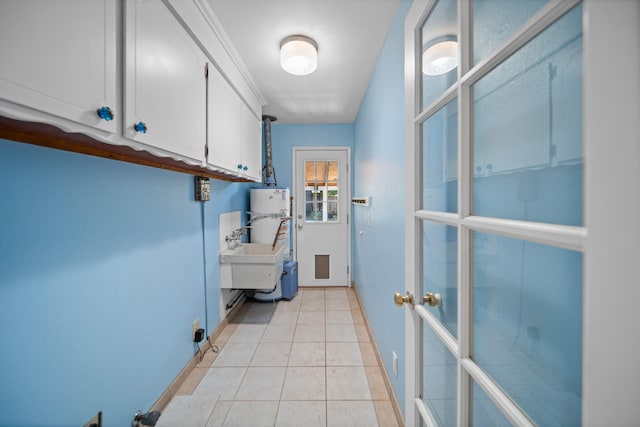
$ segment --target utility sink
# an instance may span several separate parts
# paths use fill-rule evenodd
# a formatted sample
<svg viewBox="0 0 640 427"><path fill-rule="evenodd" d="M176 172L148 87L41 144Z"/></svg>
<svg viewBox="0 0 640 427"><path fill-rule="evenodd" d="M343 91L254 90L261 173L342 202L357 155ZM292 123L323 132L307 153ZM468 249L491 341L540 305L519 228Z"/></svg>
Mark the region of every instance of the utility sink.
<svg viewBox="0 0 640 427"><path fill-rule="evenodd" d="M278 244L272 249L272 244L258 243L241 243L238 247L221 251L219 256L222 278L222 287L236 289L272 289L281 277L283 271L284 249L283 244Z"/></svg>

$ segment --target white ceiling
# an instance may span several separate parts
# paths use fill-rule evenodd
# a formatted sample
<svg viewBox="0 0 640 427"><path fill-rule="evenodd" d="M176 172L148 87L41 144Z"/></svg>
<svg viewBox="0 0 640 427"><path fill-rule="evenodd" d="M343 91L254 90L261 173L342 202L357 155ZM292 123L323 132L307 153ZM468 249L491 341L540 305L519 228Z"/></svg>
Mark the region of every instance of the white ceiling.
<svg viewBox="0 0 640 427"><path fill-rule="evenodd" d="M267 104L262 113L276 116L278 123L352 123L355 119L400 0L207 0L233 46L246 66ZM315 40L318 45L318 69L308 76L293 76L281 69L279 61L279 48L281 40L287 36L296 34L305 35Z"/></svg>

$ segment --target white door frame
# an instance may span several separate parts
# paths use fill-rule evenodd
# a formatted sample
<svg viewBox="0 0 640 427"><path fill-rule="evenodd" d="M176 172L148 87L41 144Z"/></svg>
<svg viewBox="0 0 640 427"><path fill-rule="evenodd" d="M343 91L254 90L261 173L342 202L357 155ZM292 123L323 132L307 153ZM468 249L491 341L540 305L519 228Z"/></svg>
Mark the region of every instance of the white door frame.
<svg viewBox="0 0 640 427"><path fill-rule="evenodd" d="M618 0L614 1L584 0L584 98L583 111L585 159L585 219L587 230L584 270L583 321L583 424L591 426L610 425L637 425L640 415L637 392L640 381L638 358L640 351L640 334L638 330L638 302L640 298L639 262L640 222L638 218L640 207L640 85L640 2L636 0ZM614 47L624 39L624 48Z"/></svg>
<svg viewBox="0 0 640 427"><path fill-rule="evenodd" d="M291 191L292 203L292 222L291 226L293 231L292 236L292 248L294 260L297 260L297 235L298 231L297 222L297 202L296 198L297 178L297 152L312 151L318 152L327 151L345 151L347 159L347 175L345 180L347 188L346 189L346 207L347 234L346 238L347 246L347 264L348 272L347 276L348 286L351 287L351 280L352 274L351 261L351 148L348 146L325 146L321 147L292 147L292 187Z"/></svg>
<svg viewBox="0 0 640 427"><path fill-rule="evenodd" d="M583 253L583 340L582 424L590 426L611 425L635 425L640 417L640 406L637 401L637 389L640 382L640 366L637 359L640 349L637 314L640 289L638 274L640 235L640 97L640 3L636 0L583 0L583 73L584 227L546 227L543 231L520 224L530 240L560 244ZM435 0L415 0L405 20L405 92L406 182L407 199L405 213L406 289L415 293L420 266L420 242L416 235L419 225L419 186L416 182L420 159L415 150L419 139L417 109L420 93L415 88L415 77L420 71L415 59L416 23L423 20L424 12ZM421 375L416 372L415 364L421 357L421 348L417 345L424 321L429 322L429 314L417 304L415 309L405 309L406 344L405 413L407 427L420 425L421 411L428 424L436 424L420 409ZM456 344L445 336L439 336L444 344L458 353L468 373L458 373L458 396L463 396L469 388L469 373L493 399L500 394L498 389L492 392L490 383L482 384L483 372L476 372L464 359L469 356L468 332L462 331ZM489 229L502 234L500 221L482 221L469 217L468 194L459 194L459 220L444 215L422 215L434 222L461 224L461 240L470 239L468 229ZM468 313L470 301L462 287L469 282L468 271L459 268L460 294L459 313ZM528 425L531 421L519 417L507 400L499 405L506 417L517 425ZM458 0L459 10L465 9L459 29L464 32L471 19L469 1ZM467 152L459 161L460 181L469 178L471 160ZM571 0L550 1L544 11L576 4ZM468 47L462 46L460 66L468 71ZM467 138L470 123L463 121L459 127L459 138ZM461 403L458 419L467 419L469 402ZM507 41L517 47L522 31ZM442 106L452 97L449 90L441 99ZM462 314L461 324L469 325L471 320ZM454 88L459 100L464 87ZM470 255L459 252L459 260ZM474 68L480 69L487 64L482 63Z"/></svg>

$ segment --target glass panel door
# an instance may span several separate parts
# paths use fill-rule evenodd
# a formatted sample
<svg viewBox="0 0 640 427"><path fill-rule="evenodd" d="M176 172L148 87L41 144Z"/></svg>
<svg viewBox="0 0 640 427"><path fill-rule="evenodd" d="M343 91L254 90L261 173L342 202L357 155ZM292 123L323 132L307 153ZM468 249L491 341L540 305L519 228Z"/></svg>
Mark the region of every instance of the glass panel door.
<svg viewBox="0 0 640 427"><path fill-rule="evenodd" d="M423 386L422 397L437 425L445 427L456 425L458 387L457 382L457 363L455 355L438 339L431 328L425 326L423 338L423 353L424 357L423 372Z"/></svg>
<svg viewBox="0 0 640 427"><path fill-rule="evenodd" d="M456 82L457 76L458 50L457 17L457 0L439 0L430 11L427 19L421 29L421 45L420 53L422 98L422 104L424 108L431 104Z"/></svg>
<svg viewBox="0 0 640 427"><path fill-rule="evenodd" d="M473 210L476 215L579 226L582 225L582 122L580 113L582 104L581 88L582 48L581 7L577 7L566 14L472 86L473 117L472 122L473 152Z"/></svg>
<svg viewBox="0 0 640 427"><path fill-rule="evenodd" d="M407 301L411 310L407 322L408 381L415 394L408 397L407 425L579 425L582 421L582 302L583 270L582 28L582 8L579 0L563 2L531 1L517 7L507 0L416 0L408 16L405 39L411 53L405 63L416 71L408 89L417 95L407 100L407 111L414 112L407 130L407 180L409 187L407 234Z"/></svg>
<svg viewBox="0 0 640 427"><path fill-rule="evenodd" d="M574 251L480 232L473 232L473 307L472 360L539 426L556 425L580 425L582 360L581 355L582 317L582 253Z"/></svg>

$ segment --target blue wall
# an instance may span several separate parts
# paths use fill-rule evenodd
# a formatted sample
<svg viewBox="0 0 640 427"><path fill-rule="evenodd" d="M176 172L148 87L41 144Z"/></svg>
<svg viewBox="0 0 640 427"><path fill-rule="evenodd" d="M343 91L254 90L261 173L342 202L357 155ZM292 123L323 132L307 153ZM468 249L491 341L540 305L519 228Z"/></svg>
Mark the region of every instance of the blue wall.
<svg viewBox="0 0 640 427"><path fill-rule="evenodd" d="M197 318L208 319L207 335L219 324L218 213L247 208L247 184L212 181L213 200L203 205L193 200L193 176L13 142L0 140L0 347L0 426L81 425L102 409L105 426L129 426L135 409L148 410L197 350L191 340L191 323Z"/></svg>
<svg viewBox="0 0 640 427"><path fill-rule="evenodd" d="M277 181L279 186L292 188L292 151L293 147L310 147L343 146L353 147L354 143L354 128L352 124L285 125L274 123L272 126L272 142L273 162L276 173Z"/></svg>
<svg viewBox="0 0 640 427"><path fill-rule="evenodd" d="M401 0L395 17L355 123L354 176L353 196L371 196L371 207L355 206L353 210L353 276L387 371L402 409L404 410L404 311L395 307L392 301L393 292L404 290L404 208L405 204L404 185L405 181L404 124L404 50L403 43L404 19L411 4L410 0ZM392 371L392 351L399 356L399 368L397 378Z"/></svg>

